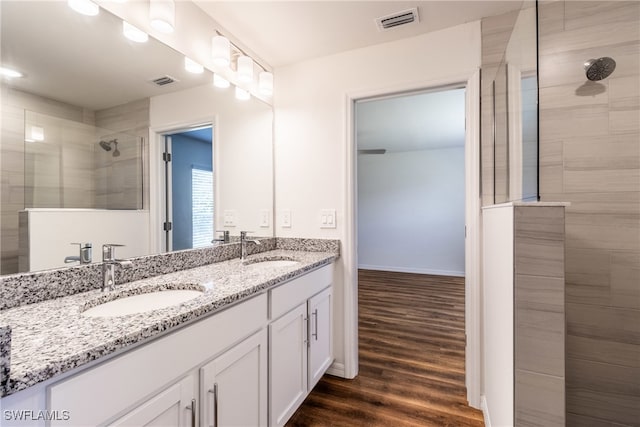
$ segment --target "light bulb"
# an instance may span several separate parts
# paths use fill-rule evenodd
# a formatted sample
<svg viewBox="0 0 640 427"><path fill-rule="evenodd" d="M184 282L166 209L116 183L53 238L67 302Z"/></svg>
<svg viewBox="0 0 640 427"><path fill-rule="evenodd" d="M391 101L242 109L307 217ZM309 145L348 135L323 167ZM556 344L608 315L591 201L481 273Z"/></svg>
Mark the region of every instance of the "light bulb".
<svg viewBox="0 0 640 427"><path fill-rule="evenodd" d="M270 72L264 71L259 74L259 91L264 95L269 96L273 94L273 74Z"/></svg>
<svg viewBox="0 0 640 427"><path fill-rule="evenodd" d="M173 0L150 0L150 23L152 27L158 31L165 33L170 33L174 31L175 23L175 4Z"/></svg>
<svg viewBox="0 0 640 427"><path fill-rule="evenodd" d="M226 37L218 35L212 38L212 55L214 64L221 67L225 67L230 65L230 42Z"/></svg>
<svg viewBox="0 0 640 427"><path fill-rule="evenodd" d="M253 62L252 58L243 55L243 56L238 57L237 68L237 75L238 81L246 83L247 82L251 82L253 79Z"/></svg>

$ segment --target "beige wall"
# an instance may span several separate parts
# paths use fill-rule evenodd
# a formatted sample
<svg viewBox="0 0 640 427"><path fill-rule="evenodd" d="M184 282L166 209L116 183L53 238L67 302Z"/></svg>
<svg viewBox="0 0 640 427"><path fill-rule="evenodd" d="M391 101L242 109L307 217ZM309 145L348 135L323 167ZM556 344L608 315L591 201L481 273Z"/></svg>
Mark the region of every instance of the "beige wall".
<svg viewBox="0 0 640 427"><path fill-rule="evenodd" d="M571 201L566 211L566 303L567 325L566 365L567 383L567 425L605 425L604 421L626 425L638 425L640 416L640 259L640 2L594 1L558 1L541 3L539 40L540 114L540 190L542 201ZM609 56L617 60L617 68L609 78L598 83L587 83L582 66L587 59Z"/></svg>

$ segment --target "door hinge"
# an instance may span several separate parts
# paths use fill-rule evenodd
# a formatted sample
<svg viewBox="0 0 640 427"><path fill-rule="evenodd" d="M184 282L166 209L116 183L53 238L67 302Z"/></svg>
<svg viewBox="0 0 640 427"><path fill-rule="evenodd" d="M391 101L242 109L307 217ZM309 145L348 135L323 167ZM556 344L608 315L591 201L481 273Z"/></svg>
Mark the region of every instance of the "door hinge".
<svg viewBox="0 0 640 427"><path fill-rule="evenodd" d="M163 226L163 230L166 231L171 231L172 229L172 222L164 222Z"/></svg>
<svg viewBox="0 0 640 427"><path fill-rule="evenodd" d="M163 161L169 163L167 162L171 162L171 153L165 152L163 154Z"/></svg>

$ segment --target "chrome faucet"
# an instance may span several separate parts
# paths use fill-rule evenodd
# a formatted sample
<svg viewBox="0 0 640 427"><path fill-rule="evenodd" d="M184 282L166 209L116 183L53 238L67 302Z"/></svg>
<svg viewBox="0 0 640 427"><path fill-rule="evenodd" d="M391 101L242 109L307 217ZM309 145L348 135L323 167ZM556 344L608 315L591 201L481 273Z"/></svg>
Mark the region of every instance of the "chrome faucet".
<svg viewBox="0 0 640 427"><path fill-rule="evenodd" d="M115 289L115 265L118 265L124 268L128 268L133 265L131 261L115 259L115 248L125 246L120 244L104 244L102 247L102 262L103 260L102 268L103 282L102 291L108 290L110 291Z"/></svg>
<svg viewBox="0 0 640 427"><path fill-rule="evenodd" d="M259 240L255 239L250 240L246 238L247 236L248 231L242 231L240 232L241 254L241 260L245 260L247 256L247 243L253 243L260 246L261 242Z"/></svg>
<svg viewBox="0 0 640 427"><path fill-rule="evenodd" d="M229 243L230 239L230 231L228 230L218 230L215 232L223 233L221 238L215 239L212 240L211 243L220 242L225 243Z"/></svg>
<svg viewBox="0 0 640 427"><path fill-rule="evenodd" d="M79 256L69 256L65 257L64 262L69 263L78 261L82 264L88 264L92 262L92 243L72 243L70 244L79 246Z"/></svg>

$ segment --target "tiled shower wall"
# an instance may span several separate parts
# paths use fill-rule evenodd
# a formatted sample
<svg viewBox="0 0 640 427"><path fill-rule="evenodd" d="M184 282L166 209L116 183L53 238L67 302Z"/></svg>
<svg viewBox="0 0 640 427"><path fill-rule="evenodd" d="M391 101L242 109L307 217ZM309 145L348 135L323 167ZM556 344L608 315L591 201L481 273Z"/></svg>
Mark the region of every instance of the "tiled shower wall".
<svg viewBox="0 0 640 427"><path fill-rule="evenodd" d="M0 226L0 275L19 272L19 225L18 212L28 206L34 194L26 188L25 175L25 110L72 121L77 123L109 129L108 133L123 132L134 136L132 145L120 145L121 156L115 158L91 147L89 153L94 152L106 160L91 171L92 176L101 177L90 184L91 188L80 200L64 200L64 205L54 207L91 207L120 209L143 208L143 191L148 202L148 191L143 190L141 185L148 185L148 177L144 178L141 173L148 170L148 165L141 165L141 158L146 150L146 146L140 146L140 141L146 144L148 137L149 115L149 99L144 99L104 110L94 111L10 88L3 84L1 88L2 110L2 126L0 138L0 170L2 174L0 190L1 205ZM67 180L87 186L87 176L81 175L91 169L84 162L81 166L65 163L64 173L77 179ZM87 143L98 145L94 136ZM91 205L85 205L88 199L96 201ZM25 201L25 193L30 199ZM67 137L66 143L72 143Z"/></svg>
<svg viewBox="0 0 640 427"><path fill-rule="evenodd" d="M95 118L93 112L85 109L9 88L3 84L1 88L2 92L2 126L0 138L0 169L2 176L0 190L0 196L1 200L0 231L2 237L0 243L0 274L14 273L18 271L19 231L18 211L25 208L25 147L24 134L25 110L34 111L44 114L91 125L95 125Z"/></svg>
<svg viewBox="0 0 640 427"><path fill-rule="evenodd" d="M567 426L608 425L640 425L640 76L640 1L542 1L539 8L540 154L540 192L542 201L566 201L572 203L566 210L566 306L567 326L566 349L566 388ZM587 82L582 64L589 59L610 56L616 60L617 68L610 77L599 82Z"/></svg>

